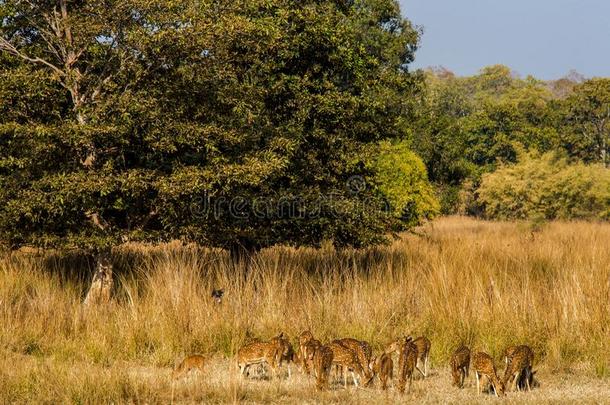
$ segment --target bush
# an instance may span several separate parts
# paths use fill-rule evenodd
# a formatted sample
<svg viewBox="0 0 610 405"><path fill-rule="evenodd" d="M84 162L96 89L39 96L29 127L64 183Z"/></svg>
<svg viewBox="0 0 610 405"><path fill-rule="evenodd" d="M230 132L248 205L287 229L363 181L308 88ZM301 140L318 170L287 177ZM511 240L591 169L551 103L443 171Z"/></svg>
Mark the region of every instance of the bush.
<svg viewBox="0 0 610 405"><path fill-rule="evenodd" d="M380 152L373 164L375 176L375 180L378 184L378 188L388 203L393 214L399 216L409 226L418 225L422 219L431 219L440 212L440 204L436 198L434 190L428 179L426 168L423 162L404 142L394 143L383 141L380 146Z"/></svg>
<svg viewBox="0 0 610 405"><path fill-rule="evenodd" d="M517 164L501 167L493 173L484 175L478 193L479 201L483 204L485 217L497 219L587 219L610 220L610 169L600 165L586 165L582 163L571 163L564 157L551 153L540 156L523 153Z"/></svg>

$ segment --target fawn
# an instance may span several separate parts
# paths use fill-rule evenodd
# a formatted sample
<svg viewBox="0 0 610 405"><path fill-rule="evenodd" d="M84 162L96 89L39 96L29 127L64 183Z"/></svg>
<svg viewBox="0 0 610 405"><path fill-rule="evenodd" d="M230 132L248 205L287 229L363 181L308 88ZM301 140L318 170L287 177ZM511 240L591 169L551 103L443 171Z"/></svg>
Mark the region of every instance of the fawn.
<svg viewBox="0 0 610 405"><path fill-rule="evenodd" d="M498 378L496 368L493 359L487 354L483 352L478 352L473 357L472 363L474 368L477 387L477 394L481 394L480 380L482 377L486 377L492 385L495 395L499 397L498 390L503 395L505 395L505 390L504 383Z"/></svg>
<svg viewBox="0 0 610 405"><path fill-rule="evenodd" d="M339 367L342 371L344 379L344 386L347 387L347 372L351 371L354 384L357 388L358 382L356 375L357 374L363 379L365 379L364 385L367 385L373 376L366 377L363 369L356 353L352 350L346 347L337 341L333 341L327 346L333 351L333 364Z"/></svg>
<svg viewBox="0 0 610 405"><path fill-rule="evenodd" d="M413 376L413 372L416 366L418 355L417 347L413 342L411 337L404 339L404 343L401 348L399 354L399 365L398 369L399 373L398 386L398 390L400 393L404 393L407 379L409 383L408 392L410 392Z"/></svg>
<svg viewBox="0 0 610 405"><path fill-rule="evenodd" d="M276 367L279 363L283 348L284 348L282 341L285 338L282 332L279 335L273 338L268 342L255 341L240 348L237 354L237 364L242 375L245 375L251 365L266 363L271 369L274 376L276 372Z"/></svg>
<svg viewBox="0 0 610 405"><path fill-rule="evenodd" d="M450 363L453 381L453 386L458 386L459 388L463 388L465 379L468 376L470 363L470 351L468 347L462 345L452 355Z"/></svg>
<svg viewBox="0 0 610 405"><path fill-rule="evenodd" d="M416 363L416 369L421 373L423 377L427 377L427 372L431 343L429 339L423 336L421 336L413 340L413 344L417 347L418 351L418 356L417 363L421 363L423 368L423 372Z"/></svg>
<svg viewBox="0 0 610 405"><path fill-rule="evenodd" d="M204 356L200 355L190 355L183 359L173 371L172 374L172 378L175 380L189 373L190 371L198 369L199 371L203 372L205 363L206 362Z"/></svg>
<svg viewBox="0 0 610 405"><path fill-rule="evenodd" d="M530 382L531 378L534 354L532 349L528 346L524 345L520 345L515 347L507 358L507 366L504 375L503 382L505 386L514 380L515 390L520 390L520 381L523 380L528 391L531 390Z"/></svg>
<svg viewBox="0 0 610 405"><path fill-rule="evenodd" d="M374 375L377 375L380 381L382 390L386 390L388 386L388 379L391 381L393 377L393 361L391 355L387 353L383 352L379 356L371 358L370 367Z"/></svg>
<svg viewBox="0 0 610 405"><path fill-rule="evenodd" d="M365 378L369 380L369 381L373 379L373 374L370 368L370 363L372 354L372 350L370 344L365 341L361 341L351 338L344 338L335 341L356 353L358 359L363 370Z"/></svg>
<svg viewBox="0 0 610 405"><path fill-rule="evenodd" d="M320 345L314 349L313 357L313 366L314 372L316 376L316 388L319 390L323 390L329 386L329 377L331 369L333 362L333 352L328 346Z"/></svg>

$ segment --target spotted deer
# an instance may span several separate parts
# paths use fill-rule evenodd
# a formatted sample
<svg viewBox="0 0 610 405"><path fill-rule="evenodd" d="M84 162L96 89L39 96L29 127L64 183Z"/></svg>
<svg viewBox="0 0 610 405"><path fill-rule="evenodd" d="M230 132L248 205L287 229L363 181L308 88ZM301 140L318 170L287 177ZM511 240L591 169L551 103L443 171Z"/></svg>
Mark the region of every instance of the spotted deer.
<svg viewBox="0 0 610 405"><path fill-rule="evenodd" d="M203 372L206 361L203 355L191 355L183 359L173 371L172 374L172 379L176 380L194 370L198 370Z"/></svg>
<svg viewBox="0 0 610 405"><path fill-rule="evenodd" d="M329 384L329 378L331 369L333 362L333 358L334 354L330 347L322 345L315 347L312 358L313 367L316 378L316 389L321 390L328 388Z"/></svg>
<svg viewBox="0 0 610 405"><path fill-rule="evenodd" d="M430 340L424 336L421 336L413 340L413 344L417 347L418 353L418 357L416 365L417 372L418 370L424 378L427 377L428 368L429 356L431 345ZM421 364L423 371L418 365Z"/></svg>
<svg viewBox="0 0 610 405"><path fill-rule="evenodd" d="M298 349L299 357L301 361L301 367L303 371L307 374L309 374L310 370L307 364L307 359L308 357L305 352L305 348L306 344L312 340L315 340L313 335L310 330L305 330L298 336L299 345Z"/></svg>
<svg viewBox="0 0 610 405"><path fill-rule="evenodd" d="M398 370L399 374L398 379L398 390L400 393L404 393L406 384L408 380L408 392L410 392L412 383L414 369L415 369L418 357L417 347L413 342L411 338L406 338L399 352L399 363Z"/></svg>
<svg viewBox="0 0 610 405"><path fill-rule="evenodd" d="M383 352L379 356L371 358L370 367L374 375L378 377L381 384L381 389L385 391L388 387L388 380L392 381L393 375L393 362L391 354Z"/></svg>
<svg viewBox="0 0 610 405"><path fill-rule="evenodd" d="M313 370L315 371L313 367L313 357L317 349L322 346L321 342L315 339L311 339L305 343L302 347L302 352L303 354L301 359L302 363L302 368L305 373L308 374Z"/></svg>
<svg viewBox="0 0 610 405"><path fill-rule="evenodd" d="M504 351L503 356L505 363L506 367L508 364L509 359L517 348L518 346L515 345L507 347Z"/></svg>
<svg viewBox="0 0 610 405"><path fill-rule="evenodd" d="M373 374L370 368L370 363L372 354L372 350L370 345L367 341L362 341L351 338L343 338L336 341L356 353L359 362L363 370L364 377L369 381L373 379Z"/></svg>
<svg viewBox="0 0 610 405"><path fill-rule="evenodd" d="M452 385L463 389L465 378L469 375L470 357L470 351L468 347L462 345L454 352L452 356L450 361L453 383Z"/></svg>
<svg viewBox="0 0 610 405"><path fill-rule="evenodd" d="M281 367L283 363L286 363L288 372L288 377L291 378L291 372L290 363L296 363L296 354L293 349L292 345L288 339L282 336L280 339L280 353L279 358L278 367Z"/></svg>
<svg viewBox="0 0 610 405"><path fill-rule="evenodd" d="M405 343L410 341L413 339L410 337L399 337L393 341L388 344L384 350L384 353L387 354L391 355L395 353L400 353L400 352L402 348Z"/></svg>
<svg viewBox="0 0 610 405"><path fill-rule="evenodd" d="M505 395L505 389L504 384L498 377L495 365L493 359L487 354L483 352L476 352L472 360L472 365L475 371L475 375L477 388L477 394L481 394L481 379L484 377L490 382L496 396L499 396L498 391L501 395Z"/></svg>
<svg viewBox="0 0 610 405"><path fill-rule="evenodd" d="M363 369L356 353L337 341L333 341L327 346L333 351L333 365L337 365L342 372L344 380L344 386L347 387L347 372L351 371L354 384L357 388L358 384L357 375L364 381L363 385L367 385L370 381L372 377L366 377Z"/></svg>
<svg viewBox="0 0 610 405"><path fill-rule="evenodd" d="M507 358L507 366L503 378L503 382L506 387L514 381L514 390L520 390L520 381L523 381L528 391L532 390L531 389L530 383L532 371L534 354L532 349L528 346L524 345L516 346Z"/></svg>
<svg viewBox="0 0 610 405"><path fill-rule="evenodd" d="M247 374L249 367L256 364L267 364L271 369L273 375L276 375L276 368L279 364L282 351L284 347L282 341L284 338L283 332L278 335L267 342L261 341L257 341L247 344L241 348L239 350L237 354L237 364L240 370L242 376Z"/></svg>

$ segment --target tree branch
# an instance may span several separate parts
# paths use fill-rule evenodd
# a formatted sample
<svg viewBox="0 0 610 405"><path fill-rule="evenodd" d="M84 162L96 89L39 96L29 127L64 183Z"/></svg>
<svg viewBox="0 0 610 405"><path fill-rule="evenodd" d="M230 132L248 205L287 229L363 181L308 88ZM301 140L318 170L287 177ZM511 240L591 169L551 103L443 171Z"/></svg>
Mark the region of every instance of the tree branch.
<svg viewBox="0 0 610 405"><path fill-rule="evenodd" d="M32 57L22 52L14 46L14 45L4 38L0 37L0 51L5 51L26 61L38 64L44 65L50 68L62 77L66 77L66 72L58 67L52 63L46 60L39 57Z"/></svg>

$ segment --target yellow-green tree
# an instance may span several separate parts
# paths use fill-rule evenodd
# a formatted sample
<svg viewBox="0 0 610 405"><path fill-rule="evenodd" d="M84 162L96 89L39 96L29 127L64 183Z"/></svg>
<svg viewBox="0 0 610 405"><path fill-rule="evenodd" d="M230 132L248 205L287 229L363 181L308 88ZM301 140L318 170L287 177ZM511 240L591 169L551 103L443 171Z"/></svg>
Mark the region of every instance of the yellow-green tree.
<svg viewBox="0 0 610 405"><path fill-rule="evenodd" d="M517 164L502 166L493 173L485 174L478 192L479 200L483 205L486 217L496 219L587 219L610 220L610 170L601 164L589 165L582 163L570 163L567 158L552 152L541 156L523 153Z"/></svg>
<svg viewBox="0 0 610 405"><path fill-rule="evenodd" d="M440 207L433 189L428 180L425 164L409 147L406 142L393 142L385 141L380 144L380 150L372 165L374 173L374 179L378 184L377 188L386 200L390 212L412 226L419 224L422 219L431 219L439 213Z"/></svg>

